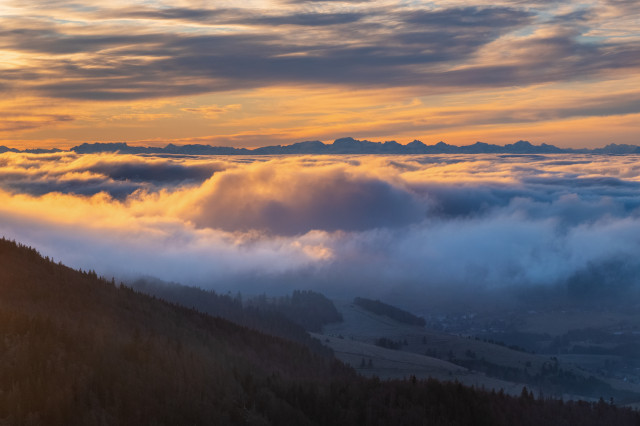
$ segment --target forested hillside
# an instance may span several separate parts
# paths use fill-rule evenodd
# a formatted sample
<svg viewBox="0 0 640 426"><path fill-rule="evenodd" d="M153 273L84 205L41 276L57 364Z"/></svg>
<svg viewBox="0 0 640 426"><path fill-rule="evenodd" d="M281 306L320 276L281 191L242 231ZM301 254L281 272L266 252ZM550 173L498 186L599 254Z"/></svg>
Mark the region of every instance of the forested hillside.
<svg viewBox="0 0 640 426"><path fill-rule="evenodd" d="M276 303L281 300L289 301L293 298L285 298L267 301L266 297L259 298L244 304L240 296L233 296L226 294L219 294L212 290L206 290L195 287L163 282L148 278L135 280L132 284L133 288L147 294L218 317L226 319L240 325L271 335L302 343L316 353L332 357L332 351L306 332L305 326L311 324L316 326L310 329L315 330L321 326L322 320L328 317L322 315L326 309L321 311L319 315L315 313L318 309L299 309L310 305ZM317 294L324 301L329 302L331 308L339 315L330 301L321 295Z"/></svg>
<svg viewBox="0 0 640 426"><path fill-rule="evenodd" d="M638 424L640 418L636 412L602 402L595 404L536 400L526 391L518 398L466 388L458 384L414 380L385 382L360 378L349 368L330 358L313 353L303 345L260 333L224 320L160 300L100 278L93 272L79 272L43 258L33 249L0 239L0 425L183 425L218 424L292 425L411 424L457 425L480 424L493 425Z"/></svg>
<svg viewBox="0 0 640 426"><path fill-rule="evenodd" d="M294 290L291 296L269 298L265 295L249 299L247 303L248 307L253 307L263 312L276 312L280 314L303 327L309 331L320 332L323 326L330 323L339 322L343 321L342 315L338 311L332 301L320 293L309 290Z"/></svg>
<svg viewBox="0 0 640 426"><path fill-rule="evenodd" d="M99 278L92 272L78 272L44 259L34 250L5 240L0 240L0 418L12 425L28 424L77 425L104 424L208 424L213 418L218 423L241 423L248 419L265 417L270 410L285 413L296 410L268 391L272 383L318 380L338 371L340 376L351 374L348 369L329 358L315 355L302 345L263 334L193 310L170 304ZM255 392L260 391L265 402L258 412Z"/></svg>
<svg viewBox="0 0 640 426"><path fill-rule="evenodd" d="M408 312L394 306L382 302L378 300L375 300L359 297L354 298L354 304L366 310L376 314L386 316L394 320L402 323L424 327L426 323L424 318L416 316Z"/></svg>

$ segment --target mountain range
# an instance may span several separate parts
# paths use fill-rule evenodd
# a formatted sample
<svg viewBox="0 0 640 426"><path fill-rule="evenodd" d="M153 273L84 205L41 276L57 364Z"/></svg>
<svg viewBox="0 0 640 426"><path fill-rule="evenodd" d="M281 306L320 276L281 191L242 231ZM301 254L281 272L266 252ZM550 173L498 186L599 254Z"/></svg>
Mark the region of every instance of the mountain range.
<svg viewBox="0 0 640 426"><path fill-rule="evenodd" d="M415 140L407 144L401 144L395 141L375 142L348 137L337 139L329 145L317 140L300 142L289 145L279 145L262 147L253 149L215 146L199 144L176 145L171 143L163 147L131 146L124 142L110 143L84 143L68 150L79 154L100 153L146 154L218 155L275 155L298 154L314 155L331 154L494 154L554 154L563 153L586 154L640 154L640 146L624 144L609 144L602 148L584 149L561 148L547 144L535 145L523 140L511 144L499 145L477 142L471 145L458 146L440 142L431 146ZM59 148L45 149L39 148L19 150L0 145L0 153L9 152L23 152L36 154L62 152Z"/></svg>

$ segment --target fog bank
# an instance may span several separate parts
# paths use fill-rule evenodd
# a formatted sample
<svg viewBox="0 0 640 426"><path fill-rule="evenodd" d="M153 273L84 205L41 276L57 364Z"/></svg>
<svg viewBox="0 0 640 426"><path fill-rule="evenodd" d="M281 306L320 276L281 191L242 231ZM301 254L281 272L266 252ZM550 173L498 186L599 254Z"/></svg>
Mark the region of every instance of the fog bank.
<svg viewBox="0 0 640 426"><path fill-rule="evenodd" d="M7 153L0 155L0 234L37 247L41 252L74 267L96 270L100 274L126 280L143 275L225 291L280 293L295 288L312 288L333 295L399 298L402 293L418 304L451 299L470 304L480 296L519 294L521 289L546 288L550 297L595 301L618 297L627 301L637 292L640 251L640 164L637 156L557 155L514 156L484 155L381 156L204 157L58 154L42 155Z"/></svg>

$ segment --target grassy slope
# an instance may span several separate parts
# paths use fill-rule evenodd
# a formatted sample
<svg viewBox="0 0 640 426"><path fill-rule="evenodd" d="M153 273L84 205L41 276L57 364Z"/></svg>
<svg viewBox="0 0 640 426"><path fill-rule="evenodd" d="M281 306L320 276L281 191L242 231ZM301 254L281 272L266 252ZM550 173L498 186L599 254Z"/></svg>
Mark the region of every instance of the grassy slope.
<svg viewBox="0 0 640 426"><path fill-rule="evenodd" d="M413 374L419 377L432 377L440 379L453 378L467 384L484 387L488 389L503 389L510 394L517 394L522 388L523 381L519 378L504 380L473 372L458 366L455 370L447 369L436 363L451 358L458 361L485 360L494 364L527 372L533 376L554 363L549 356L539 355L514 350L498 345L400 323L386 317L373 314L351 303L336 303L344 318L344 322L324 326L324 336L318 335L320 339L329 339L326 343L334 350L338 358L358 368L363 357L380 360L377 364L373 362L373 369L358 369L362 374L369 375L374 374L386 378L403 378ZM381 348L371 347L375 340L381 337L385 337L395 341L406 341L408 345L402 345L400 350L383 350L384 355L379 355ZM608 383L619 389L638 392L640 389L612 379L606 379ZM562 368L579 376L589 376L575 365L569 362L561 364ZM586 398L565 391L562 396L566 398ZM471 351L473 359L468 356Z"/></svg>

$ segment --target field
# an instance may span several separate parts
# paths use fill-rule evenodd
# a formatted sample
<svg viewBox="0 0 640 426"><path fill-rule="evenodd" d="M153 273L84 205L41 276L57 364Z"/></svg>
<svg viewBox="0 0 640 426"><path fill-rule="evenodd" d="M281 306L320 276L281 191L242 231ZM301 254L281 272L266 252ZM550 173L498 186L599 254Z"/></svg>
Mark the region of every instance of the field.
<svg viewBox="0 0 640 426"><path fill-rule="evenodd" d="M625 358L611 355L533 353L515 345L508 347L506 343L462 333L453 334L424 327L404 324L384 316L374 314L350 302L335 302L345 321L326 325L322 334L313 335L333 349L338 358L356 368L359 373L368 376L376 376L382 379L417 377L422 378L432 377L442 380L456 380L465 384L497 390L501 389L510 394L519 394L525 385L537 394L572 399L579 398L596 400L601 396L606 399L612 398L631 404L640 400L640 386L628 378L608 373L601 368L605 365L622 365ZM543 333L545 322L555 325L556 337L583 324L576 314L558 314L552 322L550 313L538 317L528 312L524 330ZM612 314L611 324L619 318ZM566 324L557 320L567 318ZM381 338L383 344L389 347L381 347Z"/></svg>

